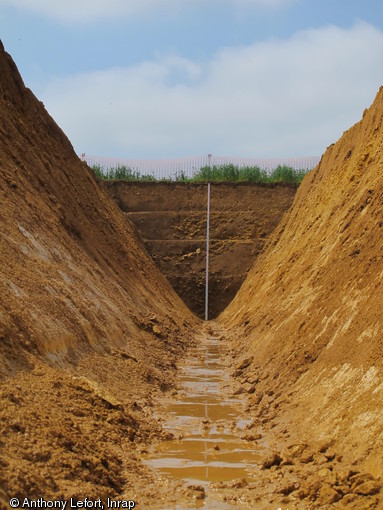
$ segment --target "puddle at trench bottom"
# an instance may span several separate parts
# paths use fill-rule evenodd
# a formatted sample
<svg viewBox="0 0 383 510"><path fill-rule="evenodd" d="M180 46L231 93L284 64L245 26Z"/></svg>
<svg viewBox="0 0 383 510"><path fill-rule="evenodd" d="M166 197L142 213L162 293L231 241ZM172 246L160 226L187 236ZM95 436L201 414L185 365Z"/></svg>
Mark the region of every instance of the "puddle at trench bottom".
<svg viewBox="0 0 383 510"><path fill-rule="evenodd" d="M180 369L180 381L183 387L177 401L164 406L169 416L163 425L163 429L173 433L177 439L165 441L155 446L155 450L145 457L145 464L157 471L162 475L184 481L188 485L199 485L205 488L206 499L197 502L195 507L230 509L234 506L213 500L213 489L209 491L209 484L217 482L228 482L235 479L245 478L247 482L255 481L259 470L260 453L263 448L241 439L245 432L245 428L252 420L244 418L245 401L239 396L225 398L221 387L230 380L227 369L220 360L217 337L206 337L190 357L185 367Z"/></svg>

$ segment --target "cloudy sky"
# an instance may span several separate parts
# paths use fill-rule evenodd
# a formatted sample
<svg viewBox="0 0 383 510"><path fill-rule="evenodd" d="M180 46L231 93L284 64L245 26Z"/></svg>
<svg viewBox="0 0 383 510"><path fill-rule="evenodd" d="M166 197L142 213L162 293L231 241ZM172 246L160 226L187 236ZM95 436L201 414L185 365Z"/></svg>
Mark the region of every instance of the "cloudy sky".
<svg viewBox="0 0 383 510"><path fill-rule="evenodd" d="M115 157L140 158L165 158L207 154L267 158L319 155L347 129L361 118L363 110L371 104L383 80L383 1L377 0L0 0L0 36L7 51L12 55L26 83L43 102L50 113L67 134L78 153Z"/></svg>

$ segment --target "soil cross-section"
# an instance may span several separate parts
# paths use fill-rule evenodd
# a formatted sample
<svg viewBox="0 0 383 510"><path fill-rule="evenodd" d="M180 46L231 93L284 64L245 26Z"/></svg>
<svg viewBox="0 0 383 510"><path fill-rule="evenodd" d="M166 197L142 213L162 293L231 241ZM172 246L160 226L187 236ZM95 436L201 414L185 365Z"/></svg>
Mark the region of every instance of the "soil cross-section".
<svg viewBox="0 0 383 510"><path fill-rule="evenodd" d="M202 318L205 310L206 209L207 205L207 184L161 183L134 183L123 181L101 182L103 186L138 229L142 236L149 252L162 272L179 295L192 311ZM293 200L297 189L295 185L278 184L224 183L213 183L211 187L209 299L209 319L217 317L231 301L241 285L258 254L262 251L268 236L276 227Z"/></svg>

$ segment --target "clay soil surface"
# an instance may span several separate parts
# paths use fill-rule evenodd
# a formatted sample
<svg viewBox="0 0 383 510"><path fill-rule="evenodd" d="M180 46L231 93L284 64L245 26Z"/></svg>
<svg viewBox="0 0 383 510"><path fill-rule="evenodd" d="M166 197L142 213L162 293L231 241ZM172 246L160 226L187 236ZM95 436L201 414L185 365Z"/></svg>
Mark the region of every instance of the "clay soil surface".
<svg viewBox="0 0 383 510"><path fill-rule="evenodd" d="M313 506L322 493L329 503L341 506L352 504L357 508L363 508L361 501L354 503L355 493L368 492L377 508L382 508L383 446L383 315L383 250L381 241L383 225L383 90L381 87L372 106L364 112L361 121L344 133L340 140L328 148L319 164L304 180L298 190L293 205L273 234L267 247L257 260L236 297L220 317L220 322L230 330L233 337L233 351L253 360L243 373L236 374L240 383L256 378L257 382L252 409L277 440L291 447L300 463L309 465L321 458L328 472L318 465L316 473L323 482L304 488ZM338 480L335 465L325 461L328 449L349 471L347 480L356 480L352 472L365 474L359 480L363 485L350 491L344 485L344 475ZM308 448L307 454L302 454L299 449Z"/></svg>
<svg viewBox="0 0 383 510"><path fill-rule="evenodd" d="M143 239L146 247L160 270L167 278L172 286L190 309L200 317L204 319L205 309L205 277L207 206L207 184L161 183L132 183L124 181L104 181L99 184L106 190L136 227ZM267 237L276 227L284 214L291 205L298 186L285 184L211 183L210 241L209 248L210 263L209 272L209 318L213 319L221 313L234 297L259 253L263 250Z"/></svg>

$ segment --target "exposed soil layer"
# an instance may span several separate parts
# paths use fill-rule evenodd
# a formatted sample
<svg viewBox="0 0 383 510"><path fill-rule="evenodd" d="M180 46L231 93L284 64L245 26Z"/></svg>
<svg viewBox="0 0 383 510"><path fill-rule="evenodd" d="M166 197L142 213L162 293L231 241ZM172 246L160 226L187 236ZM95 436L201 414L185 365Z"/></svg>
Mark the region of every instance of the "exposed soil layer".
<svg viewBox="0 0 383 510"><path fill-rule="evenodd" d="M232 330L234 351L251 360L250 364L235 376L244 384L249 379L257 381L251 408L277 441L284 441L286 445L310 445L311 453L320 452L320 442L328 443L354 471L364 471L381 480L383 473L383 303L383 147L383 87L370 108L364 112L363 119L345 133L339 141L328 148L319 165L305 178L298 191L292 207L276 230L263 254L259 257L234 300L220 317L220 321ZM333 488L339 495L340 505L350 501L334 484ZM382 484L375 481L373 491L380 492ZM317 497L319 489L312 490L312 499ZM383 508L383 501L379 499L379 508Z"/></svg>
<svg viewBox="0 0 383 510"><path fill-rule="evenodd" d="M140 474L140 465L134 453L137 442L149 440L152 434L160 434L160 428L151 411L155 396L172 387L177 361L190 344L190 332L199 323L157 269L131 225L110 198L97 185L90 170L78 159L69 141L30 90L26 89L13 62L0 43L0 375L0 500L7 508L10 497L40 497L51 498L115 496L127 490Z"/></svg>
<svg viewBox="0 0 383 510"><path fill-rule="evenodd" d="M204 319L205 307L205 270L206 248L207 184L159 183L132 183L125 181L104 181L100 184L112 197L138 229L148 249L159 268L188 307L200 317ZM215 318L232 300L246 276L255 259L262 250L267 237L279 223L283 215L291 205L297 189L296 185L276 184L252 184L212 183L211 188L209 294L209 318Z"/></svg>

